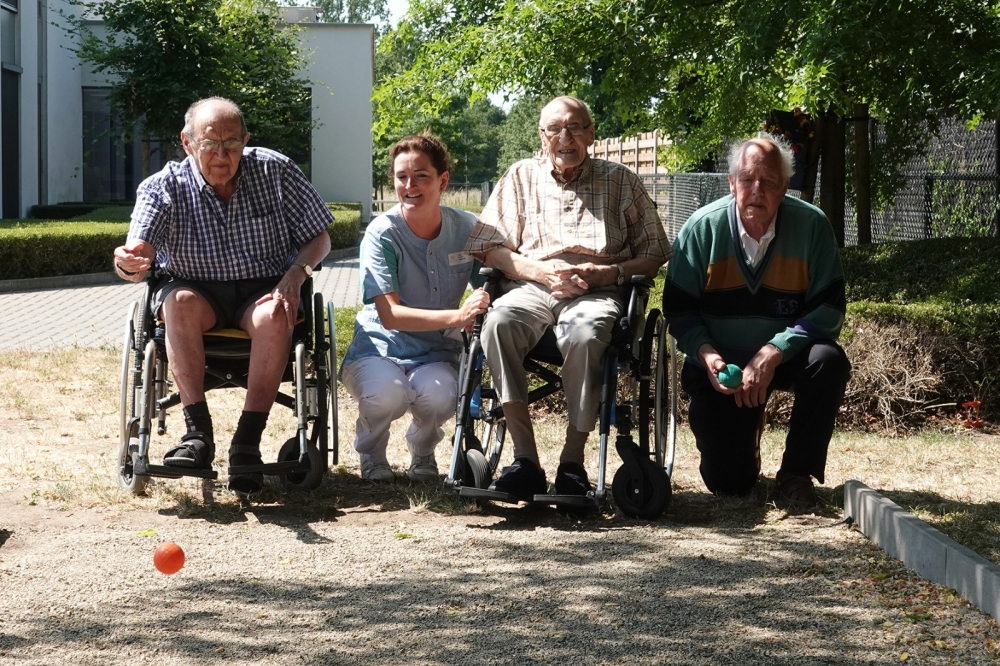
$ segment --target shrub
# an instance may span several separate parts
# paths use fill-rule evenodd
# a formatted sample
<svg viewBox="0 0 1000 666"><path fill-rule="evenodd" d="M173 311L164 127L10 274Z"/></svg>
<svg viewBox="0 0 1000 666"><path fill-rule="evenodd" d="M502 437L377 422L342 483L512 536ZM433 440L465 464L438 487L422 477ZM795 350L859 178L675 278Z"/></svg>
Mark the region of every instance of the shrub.
<svg viewBox="0 0 1000 666"><path fill-rule="evenodd" d="M54 220L67 220L74 217L84 215L102 206L95 203L68 202L64 203L45 205L33 205L29 211L29 218L35 219Z"/></svg>
<svg viewBox="0 0 1000 666"><path fill-rule="evenodd" d="M0 224L0 279L17 279L102 272L111 270L112 254L115 248L123 243L127 235L128 223L90 222L61 222L13 221Z"/></svg>

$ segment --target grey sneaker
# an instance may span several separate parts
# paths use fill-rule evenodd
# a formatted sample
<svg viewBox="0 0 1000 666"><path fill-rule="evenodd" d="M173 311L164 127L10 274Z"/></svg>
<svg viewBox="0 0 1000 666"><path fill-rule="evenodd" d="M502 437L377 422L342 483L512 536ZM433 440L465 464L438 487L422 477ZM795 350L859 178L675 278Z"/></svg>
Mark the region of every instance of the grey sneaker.
<svg viewBox="0 0 1000 666"><path fill-rule="evenodd" d="M363 479L380 482L387 481L393 481L395 476L391 468L387 462L383 462L361 461L361 476Z"/></svg>
<svg viewBox="0 0 1000 666"><path fill-rule="evenodd" d="M434 454L424 456L412 456L408 474L409 478L415 481L422 482L434 482L439 480L439 473Z"/></svg>

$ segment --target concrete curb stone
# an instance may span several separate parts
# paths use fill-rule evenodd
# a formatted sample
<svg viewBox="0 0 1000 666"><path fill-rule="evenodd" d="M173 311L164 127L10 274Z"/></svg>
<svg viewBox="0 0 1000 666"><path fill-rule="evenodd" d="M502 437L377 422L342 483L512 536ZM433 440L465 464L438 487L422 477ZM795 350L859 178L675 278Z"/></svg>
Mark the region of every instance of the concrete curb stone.
<svg viewBox="0 0 1000 666"><path fill-rule="evenodd" d="M961 545L869 487L857 480L848 480L844 487L844 515L853 519L864 534L878 545L890 556L900 560L907 566L931 581L953 589L979 609L1000 621L1000 568L969 549Z"/></svg>

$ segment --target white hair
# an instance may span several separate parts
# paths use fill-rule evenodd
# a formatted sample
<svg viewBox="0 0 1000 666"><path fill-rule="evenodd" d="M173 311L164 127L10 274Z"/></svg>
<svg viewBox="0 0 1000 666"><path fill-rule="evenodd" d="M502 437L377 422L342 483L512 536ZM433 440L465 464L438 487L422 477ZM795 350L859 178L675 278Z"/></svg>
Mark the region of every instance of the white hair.
<svg viewBox="0 0 1000 666"><path fill-rule="evenodd" d="M779 153L781 172L782 176L786 183L791 179L794 169L794 154L789 141L784 137L761 131L753 138L743 141L737 141L731 144L728 154L729 175L736 177L741 162L746 149L751 145L758 145L763 142L771 143Z"/></svg>
<svg viewBox="0 0 1000 666"><path fill-rule="evenodd" d="M184 126L182 131L189 139L193 139L193 122L197 111L202 105L210 103L216 104L220 108L221 112L220 117L229 120L233 120L238 119L241 126L241 134L246 135L247 129L242 112L236 103L226 98L217 96L214 96L196 101L189 106L184 116Z"/></svg>

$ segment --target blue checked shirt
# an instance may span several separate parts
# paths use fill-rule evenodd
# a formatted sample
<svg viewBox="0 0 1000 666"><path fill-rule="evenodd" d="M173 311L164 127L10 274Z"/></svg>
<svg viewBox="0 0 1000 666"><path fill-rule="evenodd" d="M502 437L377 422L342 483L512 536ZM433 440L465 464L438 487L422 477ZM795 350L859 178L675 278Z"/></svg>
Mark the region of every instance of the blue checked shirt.
<svg viewBox="0 0 1000 666"><path fill-rule="evenodd" d="M290 267L301 246L325 230L334 219L320 196L291 159L271 150L256 147L244 149L237 173L237 187L227 207L201 174L194 159L190 156L182 162L170 162L161 171L142 182L138 188L128 238L145 240L156 249L158 265L172 275L191 280L232 280L261 278L280 275Z"/></svg>

